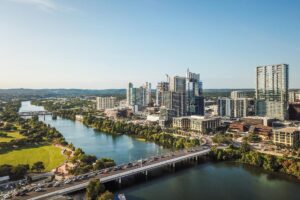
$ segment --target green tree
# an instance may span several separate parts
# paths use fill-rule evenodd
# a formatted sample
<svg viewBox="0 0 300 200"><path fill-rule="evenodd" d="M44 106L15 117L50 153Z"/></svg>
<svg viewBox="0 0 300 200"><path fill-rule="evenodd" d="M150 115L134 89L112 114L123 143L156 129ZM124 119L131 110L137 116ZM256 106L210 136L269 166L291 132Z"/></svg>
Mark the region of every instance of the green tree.
<svg viewBox="0 0 300 200"><path fill-rule="evenodd" d="M100 200L113 200L114 198L114 194L108 191L106 191L97 199Z"/></svg>
<svg viewBox="0 0 300 200"><path fill-rule="evenodd" d="M31 168L32 171L35 171L40 172L44 170L45 168L44 163L40 161L39 161L35 163L34 163L32 167Z"/></svg>
<svg viewBox="0 0 300 200"><path fill-rule="evenodd" d="M97 200L98 196L105 191L103 190L105 189L103 184L101 184L99 179L94 179L90 181L87 187L86 192L86 198L89 200Z"/></svg>

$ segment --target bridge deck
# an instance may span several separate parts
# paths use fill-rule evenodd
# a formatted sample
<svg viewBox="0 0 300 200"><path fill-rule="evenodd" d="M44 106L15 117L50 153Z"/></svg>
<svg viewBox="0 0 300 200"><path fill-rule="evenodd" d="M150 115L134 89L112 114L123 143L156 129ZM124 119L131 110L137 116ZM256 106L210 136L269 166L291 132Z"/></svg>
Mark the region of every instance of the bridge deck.
<svg viewBox="0 0 300 200"><path fill-rule="evenodd" d="M33 199L31 200L47 199L50 197L58 195L62 195L85 189L91 179L100 178L101 182L104 183L117 180L121 178L129 177L130 176L162 167L168 165L183 161L192 158L208 154L212 150L202 148L195 152L188 152L184 151L178 152L171 157L163 158L159 160L148 163L143 164L143 166L139 166L123 169L105 174L101 174L87 180L78 181L71 184L65 184L60 187L45 188L45 191L41 192L32 192L26 194L28 195L21 197L16 198L18 199Z"/></svg>

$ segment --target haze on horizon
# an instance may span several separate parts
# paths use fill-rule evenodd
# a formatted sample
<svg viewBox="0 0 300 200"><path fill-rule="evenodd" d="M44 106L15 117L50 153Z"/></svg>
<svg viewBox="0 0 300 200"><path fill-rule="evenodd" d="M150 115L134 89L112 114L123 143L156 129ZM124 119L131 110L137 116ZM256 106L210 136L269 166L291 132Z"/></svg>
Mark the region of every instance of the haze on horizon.
<svg viewBox="0 0 300 200"><path fill-rule="evenodd" d="M77 0L0 0L0 88L80 88L87 89L126 88L128 81L133 82L137 86L146 81L151 82L154 88L157 82L166 80L165 74L184 76L187 68L193 72L200 73L205 88L255 88L255 67L259 65L286 63L290 65L290 88L300 88L300 83L298 79L300 72L300 22L300 1L292 0L287 1L257 0L206 1L194 0L185 1L181 0L141 0L123 1L91 0L87 1Z"/></svg>

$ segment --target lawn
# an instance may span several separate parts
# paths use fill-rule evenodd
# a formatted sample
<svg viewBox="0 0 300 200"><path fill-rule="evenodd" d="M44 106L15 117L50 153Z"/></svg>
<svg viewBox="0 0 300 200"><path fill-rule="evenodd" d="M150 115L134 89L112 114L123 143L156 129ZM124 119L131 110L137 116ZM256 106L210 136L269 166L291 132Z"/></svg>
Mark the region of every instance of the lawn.
<svg viewBox="0 0 300 200"><path fill-rule="evenodd" d="M31 168L33 163L38 162L36 161L41 161L44 163L45 167L45 171L50 171L55 168L62 164L65 161L66 157L61 154L61 149L57 147L50 145L48 146L43 146L26 148L18 150L14 150L7 153L1 154L0 155L0 165L7 164L13 165L24 164L29 164Z"/></svg>
<svg viewBox="0 0 300 200"><path fill-rule="evenodd" d="M10 132L6 132L0 131L0 133L8 134L7 135L7 137L1 137L0 135L0 142L10 142L11 140L25 138L25 136L21 135L18 131Z"/></svg>

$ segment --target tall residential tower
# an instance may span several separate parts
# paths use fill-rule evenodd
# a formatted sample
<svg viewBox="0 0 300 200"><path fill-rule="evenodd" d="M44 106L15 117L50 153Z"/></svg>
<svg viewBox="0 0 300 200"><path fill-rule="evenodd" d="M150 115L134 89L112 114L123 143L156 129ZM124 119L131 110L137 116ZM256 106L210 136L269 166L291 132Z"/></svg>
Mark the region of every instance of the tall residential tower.
<svg viewBox="0 0 300 200"><path fill-rule="evenodd" d="M271 118L275 118L283 120L288 118L287 108L288 110L288 99L289 77L289 66L286 64L279 64L277 65L258 66L256 69L256 114L259 116L266 116Z"/></svg>

